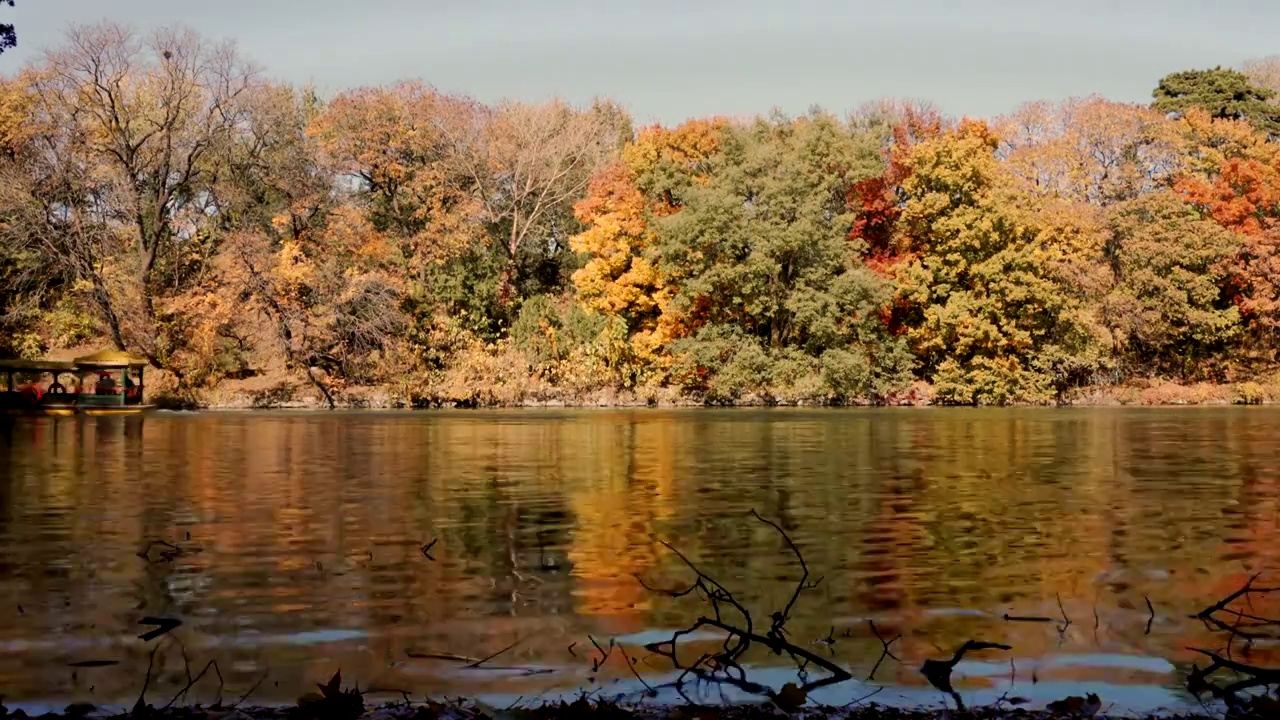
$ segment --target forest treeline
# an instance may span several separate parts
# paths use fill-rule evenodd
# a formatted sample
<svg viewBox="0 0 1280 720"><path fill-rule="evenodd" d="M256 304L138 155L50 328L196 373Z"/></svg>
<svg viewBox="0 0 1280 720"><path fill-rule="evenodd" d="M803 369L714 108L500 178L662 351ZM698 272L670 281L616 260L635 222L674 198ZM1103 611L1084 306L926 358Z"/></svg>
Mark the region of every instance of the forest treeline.
<svg viewBox="0 0 1280 720"><path fill-rule="evenodd" d="M1173 73L1158 82L1149 106L1090 98L1028 104L1007 116L985 120L947 118L926 103L884 100L842 117L816 109L797 117L697 118L673 127L635 127L626 110L611 101L485 104L417 83L349 90L328 98L266 78L227 45L178 28L148 33L105 23L72 28L62 46L0 82L0 354L35 357L61 348L110 345L143 355L188 398L255 378L307 385L332 404L372 387L405 404L485 404L613 393L714 402L893 402L924 392L937 403L1053 403L1080 389L1167 380L1183 383L1264 383L1275 373L1280 342L1280 61Z"/></svg>

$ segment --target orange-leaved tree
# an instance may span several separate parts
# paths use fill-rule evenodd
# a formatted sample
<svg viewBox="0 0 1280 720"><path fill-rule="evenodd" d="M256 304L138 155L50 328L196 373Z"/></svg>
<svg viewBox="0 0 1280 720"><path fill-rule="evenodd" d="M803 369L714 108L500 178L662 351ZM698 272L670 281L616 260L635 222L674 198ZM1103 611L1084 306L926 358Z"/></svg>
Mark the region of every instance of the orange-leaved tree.
<svg viewBox="0 0 1280 720"><path fill-rule="evenodd" d="M1184 199L1225 228L1241 235L1237 250L1227 261L1222 290L1239 310L1248 331L1249 350L1266 362L1274 362L1280 346L1280 147L1245 121L1210 118L1205 112L1193 111L1187 114L1183 123L1189 147L1187 152L1196 162L1177 180L1176 187Z"/></svg>
<svg viewBox="0 0 1280 720"><path fill-rule="evenodd" d="M669 216L679 211L682 185L706 182L707 162L718 150L725 120L692 120L674 128L646 127L624 150L621 159L591 179L587 197L575 204L575 216L586 228L571 240L573 251L585 254L588 260L572 277L579 301L588 307L611 318L626 342L633 367L627 371L628 383L666 365L663 352L668 343L686 333L686 322L671 302L677 289L662 276L652 251L651 218Z"/></svg>

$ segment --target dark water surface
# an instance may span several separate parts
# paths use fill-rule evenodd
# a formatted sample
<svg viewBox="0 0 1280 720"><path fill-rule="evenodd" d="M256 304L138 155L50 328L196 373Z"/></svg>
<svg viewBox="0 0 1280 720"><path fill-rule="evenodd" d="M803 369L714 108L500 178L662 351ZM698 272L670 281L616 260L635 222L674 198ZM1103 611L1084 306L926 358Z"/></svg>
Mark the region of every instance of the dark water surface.
<svg viewBox="0 0 1280 720"><path fill-rule="evenodd" d="M670 678L667 664L640 649L696 618L700 601L654 596L634 576L670 587L689 582L689 573L653 538L667 539L759 611L759 621L785 603L801 570L777 534L748 515L752 508L789 530L821 584L797 603L790 636L803 644L835 634L834 657L861 679L822 690L817 699L844 703L885 684L877 702L941 705L916 671L926 657L945 657L967 638L1007 642L1015 651L978 655L957 670L958 687L971 703L1019 694L1040 703L1074 693L1098 692L1106 705L1138 710L1195 706L1180 688L1193 646L1221 647L1222 642L1186 616L1238 587L1251 571L1280 571L1280 411L1260 408L1191 409L530 411L526 412L153 414L139 418L6 419L0 423L0 692L9 704L133 703L157 644L150 703L163 705L187 682L183 652L193 672L216 659L230 702L258 683L250 702L289 702L340 667L348 684L437 695L483 694L495 704L594 687L609 697L638 687L625 665L612 661L593 674L591 641L617 640L638 658L637 670L652 684ZM412 656L443 652L479 658L520 643L488 665L549 670L533 674ZM780 657L754 656L753 679L777 685L795 678ZM182 619L170 640L140 641L144 615ZM863 680L881 652L867 620L900 639L872 682ZM1071 625L1005 622L1002 614L1059 617L1059 596ZM188 700L210 703L219 689L211 672ZM1280 649L1259 643L1253 661L1276 662ZM436 537L432 562L419 548ZM94 659L116 665L70 667Z"/></svg>

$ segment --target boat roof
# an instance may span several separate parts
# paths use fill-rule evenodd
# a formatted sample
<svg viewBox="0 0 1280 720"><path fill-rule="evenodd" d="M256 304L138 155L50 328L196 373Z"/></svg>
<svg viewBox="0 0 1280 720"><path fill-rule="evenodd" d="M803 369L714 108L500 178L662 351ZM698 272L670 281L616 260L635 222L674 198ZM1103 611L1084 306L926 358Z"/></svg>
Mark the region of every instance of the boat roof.
<svg viewBox="0 0 1280 720"><path fill-rule="evenodd" d="M0 370L36 372L43 371L71 371L76 369L75 363L70 361L60 361L37 359L12 359L10 360L0 360Z"/></svg>
<svg viewBox="0 0 1280 720"><path fill-rule="evenodd" d="M79 369L132 368L145 366L148 360L125 352L110 350L104 350L92 354L65 361L45 359L26 359L0 360L0 370L37 372L42 371L73 371Z"/></svg>
<svg viewBox="0 0 1280 720"><path fill-rule="evenodd" d="M80 367L137 367L146 365L148 361L144 358L139 357L126 352L110 350L104 350L85 356L74 358L73 365Z"/></svg>

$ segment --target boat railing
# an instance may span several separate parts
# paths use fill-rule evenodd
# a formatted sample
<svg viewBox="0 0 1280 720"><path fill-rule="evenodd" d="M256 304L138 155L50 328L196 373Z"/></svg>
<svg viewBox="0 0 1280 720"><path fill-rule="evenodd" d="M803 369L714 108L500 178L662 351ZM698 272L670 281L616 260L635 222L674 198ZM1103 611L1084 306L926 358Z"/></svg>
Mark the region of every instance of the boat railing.
<svg viewBox="0 0 1280 720"><path fill-rule="evenodd" d="M86 407L117 407L127 405L126 397L123 393L117 392L109 393L81 393L75 396L75 401L79 406Z"/></svg>

